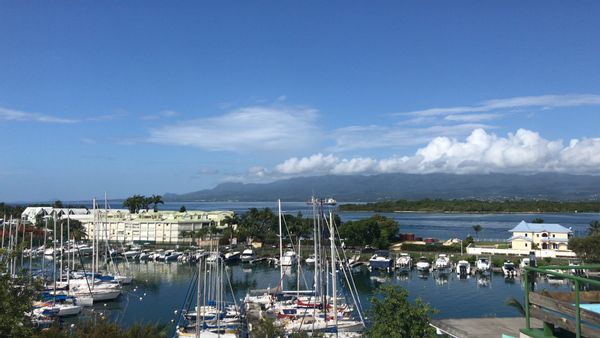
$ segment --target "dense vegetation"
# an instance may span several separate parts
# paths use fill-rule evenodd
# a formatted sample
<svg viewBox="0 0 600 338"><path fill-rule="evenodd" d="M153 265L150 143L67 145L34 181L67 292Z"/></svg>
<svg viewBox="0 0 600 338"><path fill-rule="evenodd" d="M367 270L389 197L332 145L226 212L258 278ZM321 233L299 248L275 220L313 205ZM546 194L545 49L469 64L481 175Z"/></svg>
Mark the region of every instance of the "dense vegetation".
<svg viewBox="0 0 600 338"><path fill-rule="evenodd" d="M376 296L370 299L372 307L367 314L372 324L368 329L366 333L368 337L436 337L436 332L434 328L429 325L431 317L436 311L427 304L422 302L420 298L416 299L414 304L408 301L408 291L402 287L390 285L382 285L376 292Z"/></svg>
<svg viewBox="0 0 600 338"><path fill-rule="evenodd" d="M365 211L384 212L407 211L432 212L577 212L600 212L600 201L591 201L563 202L543 200L515 200L495 201L473 200L452 200L430 199L424 199L416 201L405 200L389 201L361 204L345 204L340 206L340 210L345 211Z"/></svg>
<svg viewBox="0 0 600 338"><path fill-rule="evenodd" d="M379 248L388 248L391 242L393 242L397 240L399 225L395 220L379 215L374 215L368 218L355 221L350 221L342 223L339 228L340 237L344 239L346 245L355 246L363 246L368 245Z"/></svg>
<svg viewBox="0 0 600 338"><path fill-rule="evenodd" d="M588 263L600 263L600 221L592 221L588 229L588 236L584 237L574 237L569 240L569 248L574 251L577 255L579 257Z"/></svg>
<svg viewBox="0 0 600 338"><path fill-rule="evenodd" d="M153 195L149 197L142 195L134 195L127 198L123 203L123 207L127 208L131 213L136 213L140 211L145 209L147 212L150 208L150 205L152 205L152 208L155 212L158 211L158 204L164 204L164 202L161 195Z"/></svg>

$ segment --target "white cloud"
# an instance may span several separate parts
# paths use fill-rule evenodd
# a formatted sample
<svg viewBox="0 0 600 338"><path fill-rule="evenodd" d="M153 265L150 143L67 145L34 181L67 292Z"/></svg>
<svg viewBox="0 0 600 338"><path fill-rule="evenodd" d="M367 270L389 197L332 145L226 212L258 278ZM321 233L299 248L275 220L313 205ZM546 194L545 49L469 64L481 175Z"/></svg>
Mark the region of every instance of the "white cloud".
<svg viewBox="0 0 600 338"><path fill-rule="evenodd" d="M58 117L44 114L28 112L19 111L17 110L0 107L0 120L13 121L29 121L45 123L75 123L79 121L72 119Z"/></svg>
<svg viewBox="0 0 600 338"><path fill-rule="evenodd" d="M411 156L397 156L381 159L375 159L367 157L343 158L332 155L317 154L301 158L291 158L276 166L272 172L265 170L260 171L264 177L266 173L271 177L303 176L332 174L343 175L351 174L406 173L427 173L440 172L464 174L469 173L509 172L516 173L557 172L600 174L600 138L578 140L573 138L566 147L561 140L547 140L534 131L520 129L503 137L487 132L483 129L476 129L463 141L448 137L437 137L418 150Z"/></svg>
<svg viewBox="0 0 600 338"><path fill-rule="evenodd" d="M238 109L220 116L191 120L165 126L151 130L148 141L155 143L192 146L211 151L233 151L240 152L248 150L261 150L265 151L274 150L302 149L318 140L319 133L316 124L317 110L306 108L274 106L270 107L256 106Z"/></svg>
<svg viewBox="0 0 600 338"><path fill-rule="evenodd" d="M398 148L406 146L423 144L438 136L459 137L466 135L471 131L478 128L488 129L495 128L490 125L475 123L462 123L451 125L435 125L427 127L415 128L405 128L400 125L391 127L374 125L366 126L354 126L337 129L332 134L335 144L327 150L334 152L339 152L360 149L389 148Z"/></svg>
<svg viewBox="0 0 600 338"><path fill-rule="evenodd" d="M469 123L491 120L501 118L505 114L493 113L484 113L480 114L455 114L447 115L444 119L448 121L461 122L471 122Z"/></svg>
<svg viewBox="0 0 600 338"><path fill-rule="evenodd" d="M600 95L588 94L574 94L570 95L552 95L528 96L500 99L496 99L484 101L476 105L468 106L462 106L438 108L434 108L394 114L397 115L434 116L469 113L484 112L507 109L522 108L538 107L543 109L547 109L559 107L570 107L592 105L600 105Z"/></svg>

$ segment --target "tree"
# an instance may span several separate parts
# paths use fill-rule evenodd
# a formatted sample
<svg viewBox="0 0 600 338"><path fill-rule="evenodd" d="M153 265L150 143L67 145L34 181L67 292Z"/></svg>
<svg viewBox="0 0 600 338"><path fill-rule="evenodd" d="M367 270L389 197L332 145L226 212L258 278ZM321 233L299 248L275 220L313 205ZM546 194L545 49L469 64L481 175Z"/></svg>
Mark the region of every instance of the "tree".
<svg viewBox="0 0 600 338"><path fill-rule="evenodd" d="M340 236L345 239L346 244L354 246L362 246L369 245L381 248L387 248L392 240L393 242L397 237L399 225L395 220L377 214L368 218L355 221L349 221L341 224L339 227Z"/></svg>
<svg viewBox="0 0 600 338"><path fill-rule="evenodd" d="M0 307L3 311L0 311L0 337L29 337L33 336L33 332L30 320L26 313L32 311L32 303L35 297L41 289L41 285L37 283L29 283L28 278L21 275L16 278L13 278L5 272L3 263L0 269ZM4 251L0 249L0 255L6 257Z"/></svg>
<svg viewBox="0 0 600 338"><path fill-rule="evenodd" d="M584 237L574 237L569 240L569 248L575 252L578 257L582 258L585 262L592 263L600 263L600 234Z"/></svg>
<svg viewBox="0 0 600 338"><path fill-rule="evenodd" d="M142 195L134 195L132 196L127 198L123 203L123 207L127 208L131 213L137 213L143 208L148 206L146 197Z"/></svg>
<svg viewBox="0 0 600 338"><path fill-rule="evenodd" d="M530 222L533 223L540 224L544 223L544 219L537 217L539 218L535 218Z"/></svg>
<svg viewBox="0 0 600 338"><path fill-rule="evenodd" d="M179 210L180 214L181 213L187 212L187 210L185 206L183 205L182 205Z"/></svg>
<svg viewBox="0 0 600 338"><path fill-rule="evenodd" d="M600 221L596 220L592 220L589 225L588 232L590 236L596 235L600 235Z"/></svg>
<svg viewBox="0 0 600 338"><path fill-rule="evenodd" d="M153 195L149 198L151 203L152 205L153 203L153 208L154 212L157 212L158 210L158 204L163 204L164 206L164 202L161 195Z"/></svg>
<svg viewBox="0 0 600 338"><path fill-rule="evenodd" d="M376 292L376 296L371 298L372 307L368 312L368 316L372 321L372 325L366 332L367 337L436 337L436 330L429 325L431 315L437 312L427 304L422 302L420 298L416 299L414 304L408 301L408 291L400 286L386 285L382 285Z"/></svg>
<svg viewBox="0 0 600 338"><path fill-rule="evenodd" d="M480 231L481 232L483 228L482 227L481 225L477 224L475 225L472 226L472 227L476 234L476 235L478 239L478 235Z"/></svg>
<svg viewBox="0 0 600 338"><path fill-rule="evenodd" d="M63 202L59 200L57 200L53 203L52 207L55 208L63 208Z"/></svg>

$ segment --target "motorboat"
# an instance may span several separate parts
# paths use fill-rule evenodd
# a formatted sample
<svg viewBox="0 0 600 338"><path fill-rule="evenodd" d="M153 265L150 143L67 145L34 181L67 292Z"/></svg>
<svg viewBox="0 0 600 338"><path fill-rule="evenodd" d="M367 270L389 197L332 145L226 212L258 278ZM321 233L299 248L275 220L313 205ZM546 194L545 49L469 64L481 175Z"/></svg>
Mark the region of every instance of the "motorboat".
<svg viewBox="0 0 600 338"><path fill-rule="evenodd" d="M164 261L177 261L177 258L183 253L179 252L170 250L166 252L164 257Z"/></svg>
<svg viewBox="0 0 600 338"><path fill-rule="evenodd" d="M239 251L233 251L225 253L224 257L227 262L234 262L240 260L241 254Z"/></svg>
<svg viewBox="0 0 600 338"><path fill-rule="evenodd" d="M466 276L470 275L471 271L470 263L468 261L464 260L459 260L456 266L456 271L457 275L462 276Z"/></svg>
<svg viewBox="0 0 600 338"><path fill-rule="evenodd" d="M531 266L531 262L529 258L523 258L520 263L519 266L522 272L524 272L525 268Z"/></svg>
<svg viewBox="0 0 600 338"><path fill-rule="evenodd" d="M283 257L281 257L281 262L280 262L282 266L291 266L297 263L297 256L295 251L289 250L284 253Z"/></svg>
<svg viewBox="0 0 600 338"><path fill-rule="evenodd" d="M431 266L429 262L425 256L421 256L415 266L418 271L427 271L429 270Z"/></svg>
<svg viewBox="0 0 600 338"><path fill-rule="evenodd" d="M377 250L374 254L369 260L369 270L383 270L390 271L392 267L393 261L391 257L390 259L389 251L385 250Z"/></svg>
<svg viewBox="0 0 600 338"><path fill-rule="evenodd" d="M478 273L489 273L491 269L491 265L489 260L486 258L481 258L476 261L476 263L475 268Z"/></svg>
<svg viewBox="0 0 600 338"><path fill-rule="evenodd" d="M509 261L505 261L502 267L502 271L503 271L505 277L507 277L511 278L516 276L517 275L517 271L513 262Z"/></svg>
<svg viewBox="0 0 600 338"><path fill-rule="evenodd" d="M310 255L309 257L305 259L305 262L308 264L315 264L316 260L315 256L314 255Z"/></svg>
<svg viewBox="0 0 600 338"><path fill-rule="evenodd" d="M250 262L255 259L256 259L256 254L254 250L250 248L246 248L248 249L243 250L240 256L240 260L243 262Z"/></svg>
<svg viewBox="0 0 600 338"><path fill-rule="evenodd" d="M396 268L397 268L403 271L408 271L412 269L413 261L411 256L407 253L400 253L400 255L396 260Z"/></svg>
<svg viewBox="0 0 600 338"><path fill-rule="evenodd" d="M439 254L434 264L434 270L445 273L449 272L451 269L451 265L450 260L447 254Z"/></svg>
<svg viewBox="0 0 600 338"><path fill-rule="evenodd" d="M139 256L140 255L140 251L136 250L130 250L122 253L122 256L126 258L135 258Z"/></svg>

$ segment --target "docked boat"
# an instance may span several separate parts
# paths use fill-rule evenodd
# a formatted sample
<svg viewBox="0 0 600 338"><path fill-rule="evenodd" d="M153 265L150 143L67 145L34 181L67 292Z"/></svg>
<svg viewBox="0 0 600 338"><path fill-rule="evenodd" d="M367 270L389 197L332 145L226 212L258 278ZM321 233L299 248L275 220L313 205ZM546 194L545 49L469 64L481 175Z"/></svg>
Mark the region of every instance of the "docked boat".
<svg viewBox="0 0 600 338"><path fill-rule="evenodd" d="M235 262L240 260L241 254L239 251L232 251L224 254L224 259L225 257L226 262Z"/></svg>
<svg viewBox="0 0 600 338"><path fill-rule="evenodd" d="M311 265L315 264L316 260L315 256L314 255L310 255L309 257L305 259L305 261L307 264L311 264Z"/></svg>
<svg viewBox="0 0 600 338"><path fill-rule="evenodd" d="M400 253L400 255L396 260L396 268L402 271L408 271L412 269L413 261L411 256L407 253Z"/></svg>
<svg viewBox="0 0 600 338"><path fill-rule="evenodd" d="M434 270L435 270L441 273L446 273L450 272L451 268L451 263L449 258L447 254L439 254L434 264Z"/></svg>
<svg viewBox="0 0 600 338"><path fill-rule="evenodd" d="M523 258L520 263L519 266L522 272L523 270L524 272L525 267L531 266L531 262L529 258Z"/></svg>
<svg viewBox="0 0 600 338"><path fill-rule="evenodd" d="M429 262L425 256L421 256L415 266L418 271L427 271L429 270L431 266Z"/></svg>
<svg viewBox="0 0 600 338"><path fill-rule="evenodd" d="M385 250L377 250L374 254L369 260L369 270L383 270L390 271L392 268L393 261L389 254L389 251Z"/></svg>
<svg viewBox="0 0 600 338"><path fill-rule="evenodd" d="M248 249L243 250L240 256L240 260L243 262L250 262L255 259L256 259L256 254L254 250L250 248L246 248Z"/></svg>
<svg viewBox="0 0 600 338"><path fill-rule="evenodd" d="M297 262L297 256L295 251L289 250L284 253L285 254L281 257L281 261L280 262L282 266L291 266L296 264Z"/></svg>
<svg viewBox="0 0 600 338"><path fill-rule="evenodd" d="M507 277L511 278L516 276L517 275L517 271L514 263L510 261L505 261L502 267L502 270L505 277Z"/></svg>
<svg viewBox="0 0 600 338"><path fill-rule="evenodd" d="M459 260L456 266L456 271L457 275L462 276L466 276L470 275L471 271L471 267L469 262L465 260Z"/></svg>
<svg viewBox="0 0 600 338"><path fill-rule="evenodd" d="M475 266L476 272L483 274L489 273L491 270L491 265L488 259L484 258L481 258L476 261L476 265Z"/></svg>

